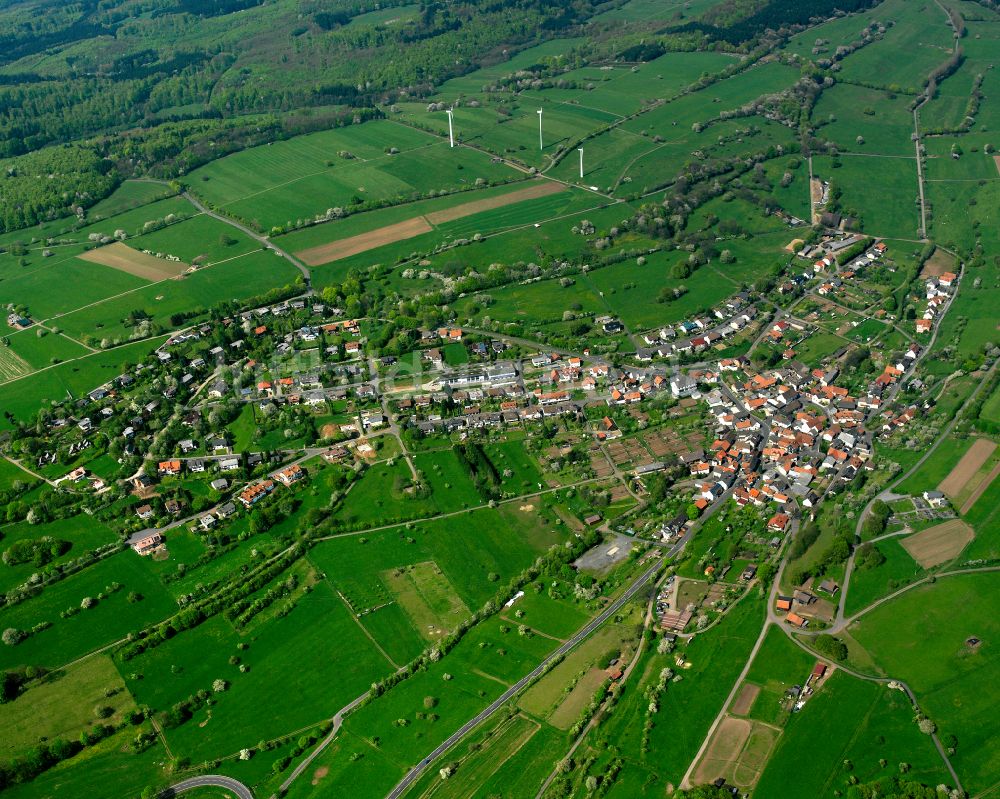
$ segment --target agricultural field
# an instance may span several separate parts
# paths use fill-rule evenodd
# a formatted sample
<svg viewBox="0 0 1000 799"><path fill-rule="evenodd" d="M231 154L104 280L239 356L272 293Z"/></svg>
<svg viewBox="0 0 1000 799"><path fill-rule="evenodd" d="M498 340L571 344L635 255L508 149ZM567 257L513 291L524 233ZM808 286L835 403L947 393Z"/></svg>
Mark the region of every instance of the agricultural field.
<svg viewBox="0 0 1000 799"><path fill-rule="evenodd" d="M188 175L190 188L214 208L265 231L293 227L297 221L326 215L328 208L363 209L419 199L438 193L475 188L478 180L493 184L513 179L518 175L511 168L491 163L489 157L469 148L450 149L447 141L395 122L378 120L360 125L303 136L246 150L214 162Z"/></svg>
<svg viewBox="0 0 1000 799"><path fill-rule="evenodd" d="M14 799L148 799L197 774L228 775L259 797L664 799L717 781L755 797L873 797L904 781L908 796L942 785L985 799L1000 785L1000 736L987 689L996 675L995 569L1000 557L1000 410L995 396L1000 269L997 12L971 0L752 0L662 0L376 5L222 2L191 10L38 1L2 4L0 139L0 515L0 791ZM227 791L203 785L190 796L220 799Z"/></svg>
<svg viewBox="0 0 1000 799"><path fill-rule="evenodd" d="M834 672L801 711L791 716L770 760L764 769L756 790L761 796L782 795L786 792L803 790L816 797L833 797L846 790L851 775L866 783L883 775L883 768L896 768L901 761L909 764L907 774L920 781L934 785L947 781L947 772L931 741L917 729L909 701L902 692L859 680L843 672ZM801 756L806 749L811 754L807 759ZM815 745L818 737L823 741L822 746Z"/></svg>
<svg viewBox="0 0 1000 799"><path fill-rule="evenodd" d="M885 604L856 622L850 632L884 672L907 681L924 712L936 722L940 735L956 735L960 743L952 760L969 791L983 790L996 782L1000 760L1000 741L978 697L980 688L997 668L996 654L989 645L997 617L991 602L981 600L984 591L990 591L994 580L991 574L970 574L944 578L935 583L918 587ZM971 638L988 643L970 644Z"/></svg>
<svg viewBox="0 0 1000 799"><path fill-rule="evenodd" d="M916 162L911 158L865 157L846 154L836 159L825 156L813 158L813 166L816 174L842 191L842 203L845 210L858 218L862 228L867 234L888 237L912 238L919 224L918 192ZM879 185L879 193L874 193L867 187ZM888 202L884 201L887 196L893 198Z"/></svg>

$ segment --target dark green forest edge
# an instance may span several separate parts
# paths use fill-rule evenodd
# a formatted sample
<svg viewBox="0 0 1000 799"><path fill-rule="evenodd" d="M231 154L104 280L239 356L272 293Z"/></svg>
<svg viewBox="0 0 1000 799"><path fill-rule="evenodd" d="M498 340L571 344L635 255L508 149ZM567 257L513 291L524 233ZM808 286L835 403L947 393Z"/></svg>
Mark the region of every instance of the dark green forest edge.
<svg viewBox="0 0 1000 799"><path fill-rule="evenodd" d="M230 152L293 135L374 118L400 97L426 98L445 80L502 60L509 53L555 37L587 35L591 41L581 62L647 61L668 50L713 49L741 54L771 48L810 19L871 6L874 0L731 0L717 5L701 19L662 25L587 23L596 14L624 4L624 0L609 2L538 0L421 3L414 18L400 25L350 28L350 19L394 3L336 1L329 4L296 0L144 3L139 18L133 3L39 1L8 4L0 44L0 232L82 212L108 194L126 177L182 178L188 171ZM20 65L66 48L73 54L44 60L44 69L34 71Z"/></svg>

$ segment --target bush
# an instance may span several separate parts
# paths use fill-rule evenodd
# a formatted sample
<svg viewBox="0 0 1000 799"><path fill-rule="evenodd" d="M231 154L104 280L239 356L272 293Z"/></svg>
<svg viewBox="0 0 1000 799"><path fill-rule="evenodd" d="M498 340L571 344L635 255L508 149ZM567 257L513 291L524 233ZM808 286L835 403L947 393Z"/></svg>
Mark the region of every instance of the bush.
<svg viewBox="0 0 1000 799"><path fill-rule="evenodd" d="M841 661L846 660L848 653L848 649L844 642L828 634L821 634L815 638L815 648L821 653L834 660Z"/></svg>

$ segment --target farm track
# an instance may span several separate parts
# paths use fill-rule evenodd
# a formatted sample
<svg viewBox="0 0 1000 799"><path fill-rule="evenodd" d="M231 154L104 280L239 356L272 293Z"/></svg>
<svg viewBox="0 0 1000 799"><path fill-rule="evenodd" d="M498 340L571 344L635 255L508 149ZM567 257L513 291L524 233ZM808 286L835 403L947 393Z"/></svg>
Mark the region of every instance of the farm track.
<svg viewBox="0 0 1000 799"><path fill-rule="evenodd" d="M270 241L268 237L262 236L246 226L222 214L208 208L197 198L189 192L185 191L181 195L202 213L208 216L233 227L261 244L277 253L288 261L299 270L305 282L306 287L311 291L311 275L307 266L292 255Z"/></svg>

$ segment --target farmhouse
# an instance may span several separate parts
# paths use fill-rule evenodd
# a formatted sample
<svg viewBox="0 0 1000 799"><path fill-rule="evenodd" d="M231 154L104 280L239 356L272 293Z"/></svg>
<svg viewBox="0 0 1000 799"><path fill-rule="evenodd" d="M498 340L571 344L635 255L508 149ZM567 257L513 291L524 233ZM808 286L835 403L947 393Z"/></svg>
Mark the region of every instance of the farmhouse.
<svg viewBox="0 0 1000 799"><path fill-rule="evenodd" d="M933 490L924 491L922 495L924 500L933 507L940 507L947 504L947 498L941 491Z"/></svg>
<svg viewBox="0 0 1000 799"><path fill-rule="evenodd" d="M790 611L785 618L785 621L791 625L798 628L805 628L808 624L808 620L807 620L798 614Z"/></svg>

